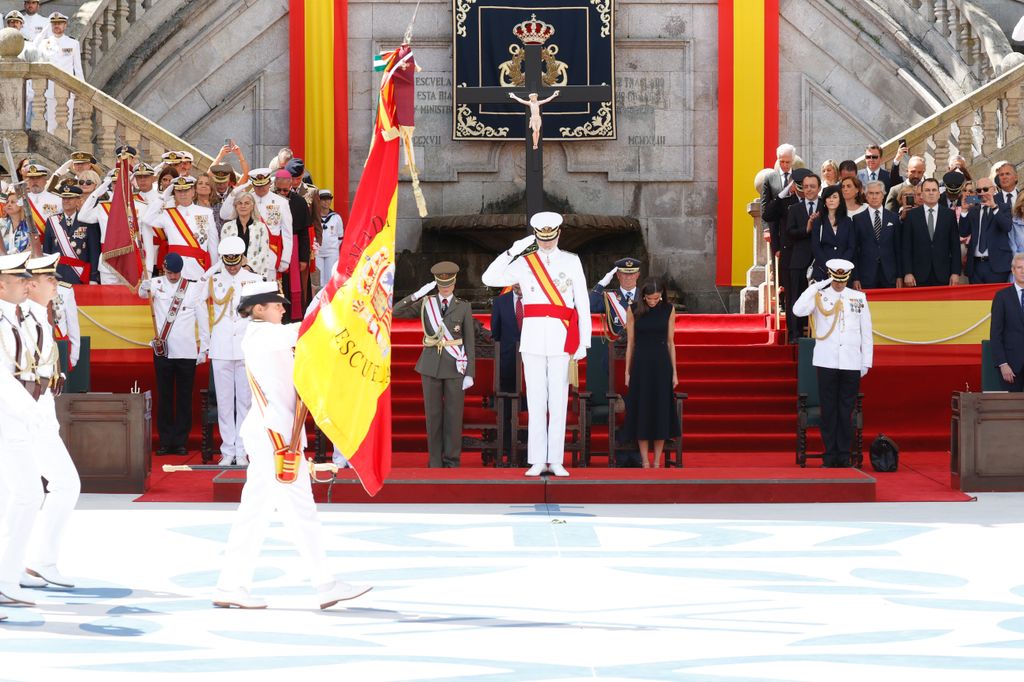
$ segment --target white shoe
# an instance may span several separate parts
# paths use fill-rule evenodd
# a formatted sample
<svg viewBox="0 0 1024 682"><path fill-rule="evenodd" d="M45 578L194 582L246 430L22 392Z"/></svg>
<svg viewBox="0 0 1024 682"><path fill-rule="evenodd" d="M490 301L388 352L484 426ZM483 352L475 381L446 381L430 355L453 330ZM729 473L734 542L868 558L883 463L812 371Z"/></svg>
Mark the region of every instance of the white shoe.
<svg viewBox="0 0 1024 682"><path fill-rule="evenodd" d="M47 581L39 577L30 574L26 571L24 572L19 580L20 587L25 588L46 588L49 584Z"/></svg>
<svg viewBox="0 0 1024 682"><path fill-rule="evenodd" d="M560 477L567 477L570 475L563 465L558 463L553 463L549 465L551 471L555 476Z"/></svg>
<svg viewBox="0 0 1024 682"><path fill-rule="evenodd" d="M234 464L235 459L234 457L222 454L218 461L218 465L223 466L229 466Z"/></svg>
<svg viewBox="0 0 1024 682"><path fill-rule="evenodd" d="M318 590L318 596L321 610L329 608L335 605L339 602L354 599L366 593L372 589L372 586L366 586L352 585L340 580L328 587Z"/></svg>
<svg viewBox="0 0 1024 682"><path fill-rule="evenodd" d="M214 607L220 608L263 609L268 608L266 602L260 598L252 597L246 588L241 588L232 591L226 590L218 590L212 602Z"/></svg>
<svg viewBox="0 0 1024 682"><path fill-rule="evenodd" d="M26 569L26 573L31 576L41 579L50 584L56 585L61 587L70 588L74 588L74 583L60 574L55 565L49 565L40 565L37 569L29 568Z"/></svg>
<svg viewBox="0 0 1024 682"><path fill-rule="evenodd" d="M537 463L532 465L525 473L525 476L535 477L541 475L546 469L548 465L545 463Z"/></svg>
<svg viewBox="0 0 1024 682"><path fill-rule="evenodd" d="M0 583L0 604L20 604L30 606L34 606L36 603L31 595L18 586L12 583Z"/></svg>
<svg viewBox="0 0 1024 682"><path fill-rule="evenodd" d="M247 455L235 456L234 463L235 466L246 467L248 466L249 462Z"/></svg>

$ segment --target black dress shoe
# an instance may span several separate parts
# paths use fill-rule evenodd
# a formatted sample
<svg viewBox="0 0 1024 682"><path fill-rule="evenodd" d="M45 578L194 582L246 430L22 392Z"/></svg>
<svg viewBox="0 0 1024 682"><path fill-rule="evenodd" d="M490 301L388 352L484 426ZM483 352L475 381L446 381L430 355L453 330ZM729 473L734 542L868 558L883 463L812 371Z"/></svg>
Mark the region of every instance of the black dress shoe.
<svg viewBox="0 0 1024 682"><path fill-rule="evenodd" d="M160 447L156 450L155 454L159 456L164 456L173 454L169 448Z"/></svg>
<svg viewBox="0 0 1024 682"><path fill-rule="evenodd" d="M184 447L176 447L172 452L172 454L177 455L186 455L188 450Z"/></svg>

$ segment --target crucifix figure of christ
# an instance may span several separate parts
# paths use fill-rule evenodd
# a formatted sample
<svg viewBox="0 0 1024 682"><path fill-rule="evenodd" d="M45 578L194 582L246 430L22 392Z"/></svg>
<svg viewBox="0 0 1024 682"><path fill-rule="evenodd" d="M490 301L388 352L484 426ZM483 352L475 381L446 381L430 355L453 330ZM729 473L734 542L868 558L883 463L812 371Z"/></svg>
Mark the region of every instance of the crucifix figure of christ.
<svg viewBox="0 0 1024 682"><path fill-rule="evenodd" d="M532 135L524 135L526 150L526 192L527 218L543 210L543 139L539 106L557 96L559 102L576 103L593 103L608 102L612 100L612 87L607 84L582 86L560 86L557 90L544 85L543 80L544 67L542 54L543 44L554 28L545 24L550 30L546 35L522 37L525 54L524 74L525 80L521 87L510 88L499 86L473 87L456 87L455 92L455 106L463 104L507 104L510 97L526 105L524 113L527 117L526 129L534 131ZM535 106L531 98L538 99Z"/></svg>

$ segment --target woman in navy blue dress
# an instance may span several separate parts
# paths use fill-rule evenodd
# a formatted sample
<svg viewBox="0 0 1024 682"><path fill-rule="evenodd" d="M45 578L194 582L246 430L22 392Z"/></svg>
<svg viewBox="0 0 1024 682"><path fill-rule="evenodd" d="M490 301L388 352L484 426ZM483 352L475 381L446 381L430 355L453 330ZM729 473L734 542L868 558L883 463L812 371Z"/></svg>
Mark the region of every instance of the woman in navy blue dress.
<svg viewBox="0 0 1024 682"><path fill-rule="evenodd" d="M681 427L674 399L674 388L678 382L674 339L675 333L675 310L667 300L664 284L655 277L645 281L635 306L627 313L627 341L625 383L627 388L624 436L627 441L637 441L645 469L652 466L649 460L649 448L652 442L654 450L653 467L660 468L665 439L680 437Z"/></svg>
<svg viewBox="0 0 1024 682"><path fill-rule="evenodd" d="M843 200L839 184L825 188L821 195L823 207L808 219L812 226L811 235L811 246L814 259L812 277L813 281L822 281L827 278L825 263L829 260L837 258L853 261L855 254L855 246L852 220L848 217L846 204Z"/></svg>

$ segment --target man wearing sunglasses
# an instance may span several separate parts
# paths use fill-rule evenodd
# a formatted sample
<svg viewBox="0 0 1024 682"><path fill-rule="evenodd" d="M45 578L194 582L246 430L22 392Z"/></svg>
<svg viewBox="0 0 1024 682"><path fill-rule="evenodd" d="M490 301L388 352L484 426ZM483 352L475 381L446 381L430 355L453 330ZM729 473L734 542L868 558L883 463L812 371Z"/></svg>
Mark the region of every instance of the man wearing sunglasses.
<svg viewBox="0 0 1024 682"><path fill-rule="evenodd" d="M975 191L981 202L973 206L959 220L959 232L961 237L968 237L967 246L966 272L971 284L1002 283L1009 281L1013 253L1011 249L1009 235L1012 226L1010 209L997 204L994 195L995 186L991 178L983 177L975 182Z"/></svg>
<svg viewBox="0 0 1024 682"><path fill-rule="evenodd" d="M868 182L879 181L884 182L886 194L893 186L903 182L903 178L900 173L900 164L907 151L907 146L901 145L898 149L891 166L891 170L882 167L882 148L876 144L869 144L865 151L865 168L859 170L857 176L866 188Z"/></svg>

